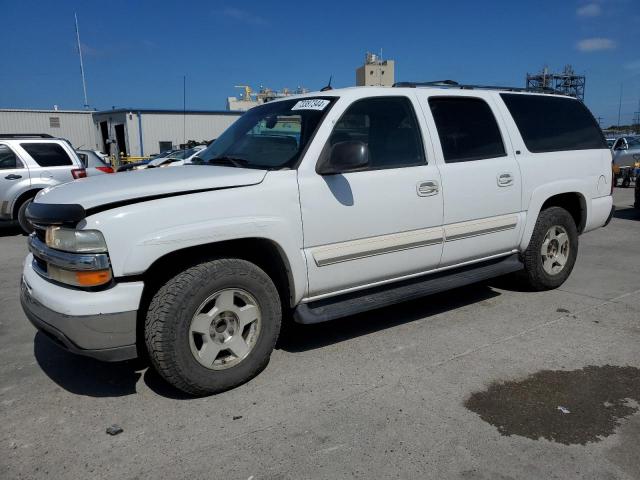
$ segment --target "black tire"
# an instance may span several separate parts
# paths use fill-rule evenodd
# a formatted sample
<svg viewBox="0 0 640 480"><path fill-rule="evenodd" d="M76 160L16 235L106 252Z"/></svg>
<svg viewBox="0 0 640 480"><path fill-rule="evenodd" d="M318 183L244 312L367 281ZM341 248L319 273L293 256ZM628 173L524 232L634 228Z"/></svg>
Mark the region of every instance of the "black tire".
<svg viewBox="0 0 640 480"><path fill-rule="evenodd" d="M19 225L23 232L28 235L34 231L34 227L29 221L26 216L26 210L29 204L33 202L33 198L29 198L24 201L19 207L17 217Z"/></svg>
<svg viewBox="0 0 640 480"><path fill-rule="evenodd" d="M630 185L631 181L629 177L624 177L626 178L623 178L621 186L623 188L628 188Z"/></svg>
<svg viewBox="0 0 640 480"><path fill-rule="evenodd" d="M144 330L146 345L152 365L167 382L188 394L199 396L221 392L247 382L266 367L279 334L282 314L279 294L270 277L256 265L242 259L218 259L196 265L175 276L159 289L152 299L147 312ZM191 321L199 306L214 292L231 288L239 288L249 293L255 298L261 313L261 326L259 335L250 353L236 365L223 370L212 370L200 364L191 353L189 331Z"/></svg>
<svg viewBox="0 0 640 480"><path fill-rule="evenodd" d="M523 276L530 288L537 291L550 290L558 287L564 283L570 274L575 264L578 250L578 232L573 217L564 209L560 207L551 207L540 212L528 247L522 255L522 260L525 267ZM569 238L569 249L568 258L562 270L555 274L549 274L543 267L543 262L541 251L545 236L553 226L560 226L566 231Z"/></svg>

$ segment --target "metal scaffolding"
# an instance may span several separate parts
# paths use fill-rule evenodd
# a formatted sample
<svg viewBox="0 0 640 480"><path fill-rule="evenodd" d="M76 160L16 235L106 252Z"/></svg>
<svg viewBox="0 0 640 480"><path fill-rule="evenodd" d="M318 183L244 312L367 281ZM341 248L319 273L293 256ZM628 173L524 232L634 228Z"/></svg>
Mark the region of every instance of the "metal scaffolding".
<svg viewBox="0 0 640 480"><path fill-rule="evenodd" d="M585 84L586 77L583 75L577 75L574 71L572 65L566 65L561 73L550 73L547 65L543 68L542 72L534 74L527 73L526 80L526 88L531 90L550 91L575 97L584 102Z"/></svg>

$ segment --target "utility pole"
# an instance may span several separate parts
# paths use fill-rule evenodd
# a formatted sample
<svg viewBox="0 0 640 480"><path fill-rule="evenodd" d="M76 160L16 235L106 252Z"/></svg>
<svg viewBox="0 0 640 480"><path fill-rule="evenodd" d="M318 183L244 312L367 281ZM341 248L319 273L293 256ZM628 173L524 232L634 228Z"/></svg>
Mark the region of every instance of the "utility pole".
<svg viewBox="0 0 640 480"><path fill-rule="evenodd" d="M74 13L75 21L75 27L77 40L77 44L80 62L80 69L82 80L83 91L84 97L84 108L87 109L89 108L86 85L84 70L83 62L83 58L80 39L78 23L77 13Z"/></svg>
<svg viewBox="0 0 640 480"><path fill-rule="evenodd" d="M618 116L617 125L618 129L620 128L621 114L621 109L623 90L623 85L621 82L620 87L619 105Z"/></svg>

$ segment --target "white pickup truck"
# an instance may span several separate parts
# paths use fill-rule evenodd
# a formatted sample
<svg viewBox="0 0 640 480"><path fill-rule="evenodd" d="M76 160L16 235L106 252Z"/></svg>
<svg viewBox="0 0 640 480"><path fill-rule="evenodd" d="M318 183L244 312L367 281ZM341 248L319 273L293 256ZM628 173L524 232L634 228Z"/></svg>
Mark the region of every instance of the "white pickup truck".
<svg viewBox="0 0 640 480"><path fill-rule="evenodd" d="M392 87L336 89L277 100L249 110L188 166L87 178L40 192L26 213L35 226L23 270L21 300L28 319L40 330L69 351L113 362L147 354L156 370L172 385L196 396L217 392L245 383L267 365L284 317L304 324L327 321L516 271L536 290L556 288L566 280L576 261L579 234L607 225L612 215L611 153L594 118L581 102L568 97L505 89L415 84Z"/></svg>

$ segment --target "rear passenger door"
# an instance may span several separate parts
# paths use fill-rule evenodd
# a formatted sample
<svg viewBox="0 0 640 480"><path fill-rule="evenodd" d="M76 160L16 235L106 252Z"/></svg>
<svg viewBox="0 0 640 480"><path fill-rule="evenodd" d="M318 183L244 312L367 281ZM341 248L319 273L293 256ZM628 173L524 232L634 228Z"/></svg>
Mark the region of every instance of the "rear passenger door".
<svg viewBox="0 0 640 480"><path fill-rule="evenodd" d="M440 168L444 206L444 244L441 266L447 266L509 252L516 248L523 221L521 213L521 175L508 134L501 121L490 92L466 92L453 96L445 92L436 94L420 91L421 104L426 113L431 131L438 133L434 141Z"/></svg>
<svg viewBox="0 0 640 480"><path fill-rule="evenodd" d="M37 141L21 141L20 146L24 151L36 164L36 168L31 168L31 174L32 182L38 186L51 186L68 182L73 180L72 169L83 168L75 161L71 159L76 156L69 151L59 143L55 142Z"/></svg>
<svg viewBox="0 0 640 480"><path fill-rule="evenodd" d="M0 219L8 219L12 217L12 211L13 203L19 196L23 192L29 189L30 185L29 171L21 160L9 146L0 142Z"/></svg>

